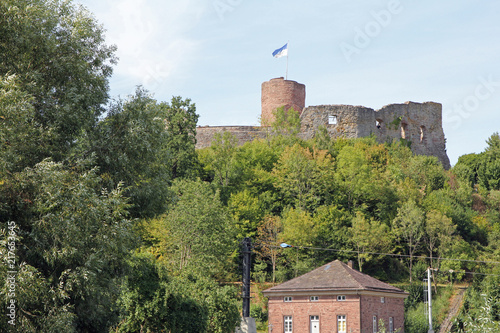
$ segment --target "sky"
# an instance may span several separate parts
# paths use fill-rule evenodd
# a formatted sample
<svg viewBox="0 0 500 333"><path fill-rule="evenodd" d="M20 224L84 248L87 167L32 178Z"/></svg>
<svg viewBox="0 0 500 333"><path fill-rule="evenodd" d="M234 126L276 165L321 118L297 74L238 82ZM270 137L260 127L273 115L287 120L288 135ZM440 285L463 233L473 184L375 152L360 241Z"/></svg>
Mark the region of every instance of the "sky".
<svg viewBox="0 0 500 333"><path fill-rule="evenodd" d="M313 0L307 1L283 0L75 0L88 9L105 28L107 43L116 45L119 61L110 80L111 96L125 98L134 93L137 86L142 85L160 101L170 101L173 95L191 99L196 105L200 125L259 125L261 83L282 76L306 85L306 106L329 104L360 105L375 109L394 103L434 101L443 104L443 123L448 155L453 166L461 155L483 152L489 137L500 130L500 1L490 0L475 1L451 0ZM288 42L288 70L286 57L272 58L272 52Z"/></svg>

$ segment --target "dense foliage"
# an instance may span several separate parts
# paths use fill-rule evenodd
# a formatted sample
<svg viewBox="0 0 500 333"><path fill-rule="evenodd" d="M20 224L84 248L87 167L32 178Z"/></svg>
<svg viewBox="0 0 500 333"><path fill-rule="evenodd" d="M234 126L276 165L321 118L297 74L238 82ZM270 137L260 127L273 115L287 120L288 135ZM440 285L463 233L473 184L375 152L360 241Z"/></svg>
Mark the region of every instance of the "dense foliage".
<svg viewBox="0 0 500 333"><path fill-rule="evenodd" d="M230 132L218 135L210 147L195 152L196 108L190 100L174 96L170 102L158 102L142 87L126 99L108 101L108 81L115 58L114 47L105 45L103 31L88 12L64 0L8 0L0 2L0 251L4 264L0 269L0 302L5 310L15 302L15 318L0 316L0 331L43 332L231 332L239 320L238 288L233 286L240 280L240 241L251 236L254 246L252 276L256 282L281 282L335 259L354 259L360 270L383 280L410 284L405 287L411 292L406 305L409 314L417 310L421 296L416 285L429 265L436 269L435 282L474 282L456 327L470 333L480 319L484 331L498 329L500 291L498 284L500 253L500 138L497 132L489 138L484 152L462 156L452 170L445 170L434 156L414 156L405 142L380 143L374 138L331 140L323 127L311 141L297 138L298 113L279 109L268 137L239 146ZM267 313L253 304L252 312L264 321ZM294 248L279 248L282 241Z"/></svg>

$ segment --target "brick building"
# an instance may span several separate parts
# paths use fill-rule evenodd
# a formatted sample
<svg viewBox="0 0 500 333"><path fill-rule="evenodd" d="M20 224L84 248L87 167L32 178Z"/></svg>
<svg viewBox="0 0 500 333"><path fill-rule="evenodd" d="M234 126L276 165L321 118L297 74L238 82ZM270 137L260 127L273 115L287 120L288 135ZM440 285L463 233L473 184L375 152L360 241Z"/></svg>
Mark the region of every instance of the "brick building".
<svg viewBox="0 0 500 333"><path fill-rule="evenodd" d="M269 321L269 333L367 333L378 332L380 319L384 320L386 332L404 332L404 301L408 293L360 272L340 261L336 260L299 277L293 279L264 291L264 295L268 297Z"/></svg>

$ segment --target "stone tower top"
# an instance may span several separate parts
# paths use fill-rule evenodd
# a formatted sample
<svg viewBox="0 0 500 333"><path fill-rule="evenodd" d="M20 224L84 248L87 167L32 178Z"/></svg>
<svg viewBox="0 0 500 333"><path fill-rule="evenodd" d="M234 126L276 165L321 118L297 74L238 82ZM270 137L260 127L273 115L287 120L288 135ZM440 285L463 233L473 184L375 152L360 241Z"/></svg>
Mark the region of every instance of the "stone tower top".
<svg viewBox="0 0 500 333"><path fill-rule="evenodd" d="M300 114L300 115L305 106L305 84L297 83L296 81L286 80L282 77L278 78L275 78L262 83L261 102L261 121L264 126L271 124L274 120L273 111L282 106L287 110L292 108Z"/></svg>

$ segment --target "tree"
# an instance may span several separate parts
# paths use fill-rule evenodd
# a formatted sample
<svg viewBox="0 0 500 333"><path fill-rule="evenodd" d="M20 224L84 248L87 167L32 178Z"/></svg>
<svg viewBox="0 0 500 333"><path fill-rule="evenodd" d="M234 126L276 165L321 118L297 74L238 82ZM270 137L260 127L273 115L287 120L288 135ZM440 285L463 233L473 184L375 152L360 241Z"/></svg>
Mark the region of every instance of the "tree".
<svg viewBox="0 0 500 333"><path fill-rule="evenodd" d="M32 104L33 100L32 96L21 89L19 81L13 74L12 76L0 76L0 175L21 171L35 160L39 149L37 139L45 135L44 131L36 126L35 115L35 110Z"/></svg>
<svg viewBox="0 0 500 333"><path fill-rule="evenodd" d="M179 276L169 276L165 268L161 263L156 261L153 255L145 253L135 255L129 263L130 270L121 289L122 293L119 301L122 310L121 319L116 332L168 332L191 333L205 332L210 333L221 333L233 331L240 317L236 303L236 293L235 288L227 286L221 287L213 280L199 272L192 272L184 273Z"/></svg>
<svg viewBox="0 0 500 333"><path fill-rule="evenodd" d="M500 190L500 136L498 132L491 135L487 141L488 146L482 154L483 155L482 162L479 168L478 173L478 180L480 185L489 190Z"/></svg>
<svg viewBox="0 0 500 333"><path fill-rule="evenodd" d="M169 111L167 105L156 102L143 88L138 88L135 94L127 100L119 100L111 105L107 117L100 122L92 135L88 137L91 153L95 156L103 178L109 181L109 186L116 186L119 182L123 182L127 194L131 199L133 216L146 217L163 213L168 196L168 187L171 181L170 164L173 154L170 150L168 144L171 135L167 132L165 120Z"/></svg>
<svg viewBox="0 0 500 333"><path fill-rule="evenodd" d="M168 164L170 168L172 178L183 177L191 173L196 161L195 147L196 143L196 126L199 116L196 112L195 104L189 99L182 100L180 96L172 97L170 104L162 105L166 107L167 111L165 116L165 120L168 134L167 139L167 148L170 154L170 161Z"/></svg>
<svg viewBox="0 0 500 333"><path fill-rule="evenodd" d="M432 210L426 213L425 227L425 231L424 238L426 240L426 244L429 251L430 261L430 266L433 267L433 254L441 244L446 245L444 244L450 243L451 238L456 229L456 225L453 225L452 220L445 215L440 212L435 210Z"/></svg>
<svg viewBox="0 0 500 333"><path fill-rule="evenodd" d="M374 220L367 220L363 214L358 211L352 221L352 227L349 229L353 245L357 247L358 257L358 266L360 271L362 271L363 260L368 261L374 256L373 252L385 252L389 247L391 240L389 236L389 229L386 225Z"/></svg>
<svg viewBox="0 0 500 333"><path fill-rule="evenodd" d="M167 248L163 250L167 256L173 271L182 271L187 268L195 266L199 269L203 268L208 274L215 274L223 272L230 253L234 251L234 230L228 213L220 201L219 192L215 192L211 189L210 184L199 181L185 180L177 180L172 187L174 194L171 210L163 217L164 229L163 235L166 239Z"/></svg>
<svg viewBox="0 0 500 333"><path fill-rule="evenodd" d="M270 260L272 268L272 282L275 283L276 279L276 269L279 251L279 244L281 240L280 235L282 231L283 226L280 217L274 216L266 216L264 220L258 230L258 234L256 251L261 258Z"/></svg>
<svg viewBox="0 0 500 333"><path fill-rule="evenodd" d="M293 146L285 148L284 152L281 156L273 171L273 176L275 177L274 186L280 190L287 203L306 211L313 212L327 198L332 191L333 183L333 161L327 151L310 150L302 147L298 144L294 144Z"/></svg>
<svg viewBox="0 0 500 333"><path fill-rule="evenodd" d="M406 242L410 258L409 262L410 274L410 283L412 280L412 271L413 257L419 246L424 234L424 212L418 207L414 201L411 200L404 203L398 210L397 217L393 220L393 228L402 241Z"/></svg>
<svg viewBox="0 0 500 333"><path fill-rule="evenodd" d="M105 45L104 30L84 8L75 6L68 1L26 0L6 0L0 2L0 77L7 75L15 75L19 88L32 97L31 103L34 112L29 124L30 129L29 134L37 144L37 151L22 145L18 148L28 148L29 158L24 158L22 167L33 166L47 156L60 161L76 143L81 132L92 130L104 110L103 106L108 98L108 80L112 72L111 65L117 62L114 55L115 47ZM20 150L19 154L26 153Z"/></svg>
<svg viewBox="0 0 500 333"><path fill-rule="evenodd" d="M259 225L263 218L264 213L262 205L257 197L253 196L248 189L244 189L244 190L231 195L231 196L228 202L228 207L232 214L235 223L237 234L237 239L243 239L246 237L255 238Z"/></svg>
<svg viewBox="0 0 500 333"><path fill-rule="evenodd" d="M228 201L231 191L231 187L235 185L234 181L238 174L238 170L235 165L236 161L236 156L238 149L238 142L235 136L230 132L225 132L221 133L216 133L210 147L199 155L201 163L205 165L205 170L213 174L213 181L221 191L221 195L224 202Z"/></svg>
<svg viewBox="0 0 500 333"><path fill-rule="evenodd" d="M298 112L291 108L287 110L283 107L280 107L273 111L274 120L271 125L273 132L279 136L286 136L292 139L296 137L300 130L300 125L301 125L299 112ZM269 126L269 124L262 124L265 126Z"/></svg>
<svg viewBox="0 0 500 333"><path fill-rule="evenodd" d="M426 244L429 251L430 263L430 267L433 268L433 254L437 249L440 245L445 246L451 242L452 236L456 229L456 227L452 222L450 218L440 212L435 210L432 210L426 213L425 230L424 239L426 240ZM435 292L437 292L437 282L434 278L434 270L432 270ZM439 267L439 259L438 261L437 267Z"/></svg>
<svg viewBox="0 0 500 333"><path fill-rule="evenodd" d="M105 191L95 169L76 168L70 171L64 168L62 164L49 161L43 161L35 166L4 180L0 187L0 201L10 203L0 208L0 221L14 221L17 226L18 243L16 248L17 260L25 268L23 275L30 283L25 285L18 303L18 320L35 331L42 331L50 324L57 328L71 327L78 331L87 332L102 331L114 323L118 281L123 273L122 268L132 246L131 222L127 216L128 205L123 197L121 187ZM2 222L2 228L7 224Z"/></svg>

